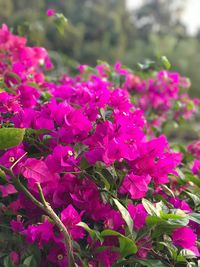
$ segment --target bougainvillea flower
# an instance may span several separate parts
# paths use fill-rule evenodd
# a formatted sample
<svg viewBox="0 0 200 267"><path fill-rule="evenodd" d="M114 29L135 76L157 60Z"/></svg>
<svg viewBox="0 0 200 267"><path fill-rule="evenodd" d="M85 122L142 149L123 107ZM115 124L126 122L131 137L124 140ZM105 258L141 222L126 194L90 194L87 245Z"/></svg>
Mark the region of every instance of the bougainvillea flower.
<svg viewBox="0 0 200 267"><path fill-rule="evenodd" d="M197 175L199 174L200 170L200 160L196 159L195 159L193 163L192 170L193 173Z"/></svg>
<svg viewBox="0 0 200 267"><path fill-rule="evenodd" d="M147 213L142 204L138 204L135 206L132 204L128 204L128 210L132 218L134 223L134 227L136 230L140 229L144 226L146 222L146 218L148 214Z"/></svg>
<svg viewBox="0 0 200 267"><path fill-rule="evenodd" d="M148 190L148 184L149 184L151 180L151 176L147 175L143 175L141 176L130 173L125 177L121 186L119 190L120 193L124 194L128 193L132 199L140 199L145 196Z"/></svg>
<svg viewBox="0 0 200 267"><path fill-rule="evenodd" d="M43 248L44 244L47 244L49 241L54 239L54 234L53 229L54 225L46 220L45 222L37 225L29 225L28 227L23 233L26 237L27 242L32 243L36 242L36 240L40 248Z"/></svg>
<svg viewBox="0 0 200 267"><path fill-rule="evenodd" d="M61 219L64 224L67 228L69 232L73 238L75 240L76 240L80 239L84 237L84 232L83 228L82 228L76 225L81 221L81 215L78 214L78 213L72 205L71 204L61 212Z"/></svg>
<svg viewBox="0 0 200 267"><path fill-rule="evenodd" d="M197 236L193 231L192 229L186 227L182 227L173 231L172 236L172 238L174 245L181 247L185 249L191 250L196 256L200 256L197 246L196 247Z"/></svg>
<svg viewBox="0 0 200 267"><path fill-rule="evenodd" d="M50 17L54 15L55 14L55 10L53 9L49 9L46 11L46 15Z"/></svg>

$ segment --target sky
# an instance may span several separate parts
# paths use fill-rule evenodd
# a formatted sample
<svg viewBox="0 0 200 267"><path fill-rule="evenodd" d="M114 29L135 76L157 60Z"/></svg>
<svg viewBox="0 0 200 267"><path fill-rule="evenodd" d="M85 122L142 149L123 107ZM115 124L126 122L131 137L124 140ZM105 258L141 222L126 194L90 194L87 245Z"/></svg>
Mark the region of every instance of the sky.
<svg viewBox="0 0 200 267"><path fill-rule="evenodd" d="M183 14L182 19L185 24L187 27L190 34L194 34L200 26L200 0L181 0L184 2L185 6L185 11ZM132 8L134 8L140 6L142 2L142 0L127 0L128 5Z"/></svg>

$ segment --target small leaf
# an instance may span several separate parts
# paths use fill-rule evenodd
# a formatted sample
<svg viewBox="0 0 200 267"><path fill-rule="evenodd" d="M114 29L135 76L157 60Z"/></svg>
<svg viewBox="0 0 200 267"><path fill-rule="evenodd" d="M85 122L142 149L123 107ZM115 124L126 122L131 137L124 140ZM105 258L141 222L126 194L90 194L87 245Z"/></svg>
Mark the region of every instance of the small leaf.
<svg viewBox="0 0 200 267"><path fill-rule="evenodd" d="M120 236L119 239L120 249L120 253L122 257L125 257L129 255L135 254L137 251L137 247L135 243L132 239L128 239L130 238L124 236Z"/></svg>
<svg viewBox="0 0 200 267"><path fill-rule="evenodd" d="M109 236L117 236L119 240L120 247L120 251L121 257L125 257L129 255L134 254L137 252L137 247L134 241L131 239L123 235L118 232L113 230L108 229L103 231L102 230L101 235L102 237Z"/></svg>
<svg viewBox="0 0 200 267"><path fill-rule="evenodd" d="M87 231L93 240L98 240L102 241L102 240L101 236L99 232L90 228L87 224L83 222L80 222L76 225L81 227L83 228Z"/></svg>
<svg viewBox="0 0 200 267"><path fill-rule="evenodd" d="M14 147L20 144L23 140L25 132L25 129L21 128L1 128L0 131L0 150L2 150Z"/></svg>
<svg viewBox="0 0 200 267"><path fill-rule="evenodd" d="M198 213L192 213L188 214L188 219L193 221L199 224L200 224L200 214Z"/></svg>
<svg viewBox="0 0 200 267"><path fill-rule="evenodd" d="M187 173L189 174L186 174L186 178L193 183L199 187L200 187L200 179L195 176L196 175L191 174Z"/></svg>
<svg viewBox="0 0 200 267"><path fill-rule="evenodd" d="M155 206L149 201L148 200L143 198L142 201L142 203L144 207L148 214L152 215L152 216L156 215L157 216L159 215L157 211Z"/></svg>
<svg viewBox="0 0 200 267"><path fill-rule="evenodd" d="M167 186L164 184L165 185L161 185L168 193L169 191L170 196L171 194L174 199L175 197L174 192Z"/></svg>
<svg viewBox="0 0 200 267"><path fill-rule="evenodd" d="M187 191L184 192L191 198L195 205L195 206L199 206L200 204L200 197L199 197L196 195Z"/></svg>
<svg viewBox="0 0 200 267"><path fill-rule="evenodd" d="M3 184L7 184L8 182L7 178L6 177L5 173L1 168L0 171L0 183Z"/></svg>
<svg viewBox="0 0 200 267"><path fill-rule="evenodd" d="M8 256L6 256L3 261L4 266L2 267L14 267L14 263L13 265L11 258Z"/></svg>
<svg viewBox="0 0 200 267"><path fill-rule="evenodd" d="M164 214L161 210L160 214L160 218L165 219L183 219L186 217L186 213L185 216L176 214L170 214L172 213Z"/></svg>
<svg viewBox="0 0 200 267"><path fill-rule="evenodd" d="M103 108L99 108L101 109L99 110L102 118L103 118L103 122L104 121L106 120L105 115L105 110Z"/></svg>
<svg viewBox="0 0 200 267"><path fill-rule="evenodd" d="M163 223L164 223L164 219L161 218L157 216L148 216L147 215L146 220L147 225L152 226L156 224Z"/></svg>
<svg viewBox="0 0 200 267"><path fill-rule="evenodd" d="M31 256L27 257L24 261L23 264L28 267L37 267L37 265L36 261L33 256Z"/></svg>
<svg viewBox="0 0 200 267"><path fill-rule="evenodd" d="M179 255L184 257L188 259L195 258L196 257L193 251L187 249L183 249L181 250Z"/></svg>
<svg viewBox="0 0 200 267"><path fill-rule="evenodd" d="M120 212L128 227L130 234L133 234L133 221L128 211L117 199L113 198L113 200L118 208L118 209Z"/></svg>
<svg viewBox="0 0 200 267"><path fill-rule="evenodd" d="M61 35L64 35L65 29L68 23L68 21L66 17L61 13L56 13L54 17L55 18L54 22L55 20L55 24L57 29Z"/></svg>
<svg viewBox="0 0 200 267"><path fill-rule="evenodd" d="M161 58L161 62L164 68L167 70L171 68L171 65L169 61L166 56L162 56Z"/></svg>
<svg viewBox="0 0 200 267"><path fill-rule="evenodd" d="M160 242L158 243L166 247L168 250L171 256L175 261L177 257L177 253L178 249L171 243L173 242Z"/></svg>
<svg viewBox="0 0 200 267"><path fill-rule="evenodd" d="M105 186L106 189L109 190L110 190L110 184L104 175L99 172L96 171L94 174L98 176L101 181L102 181Z"/></svg>
<svg viewBox="0 0 200 267"><path fill-rule="evenodd" d="M112 267L121 267L128 266L132 267L130 266L147 267L166 267L166 265L159 260L147 259L143 260L134 258L132 258L128 260L122 260L121 262L113 264ZM138 265L135 265L136 264Z"/></svg>

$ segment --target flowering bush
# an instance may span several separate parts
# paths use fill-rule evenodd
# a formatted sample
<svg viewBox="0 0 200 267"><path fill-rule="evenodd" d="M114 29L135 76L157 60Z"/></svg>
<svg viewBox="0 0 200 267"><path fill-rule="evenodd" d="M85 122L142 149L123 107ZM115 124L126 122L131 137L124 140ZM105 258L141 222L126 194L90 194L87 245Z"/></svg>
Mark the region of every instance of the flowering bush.
<svg viewBox="0 0 200 267"><path fill-rule="evenodd" d="M0 200L1 240L0 261L2 266L42 266L88 266L92 267L143 266L196 266L199 255L200 221L199 209L200 199L199 189L200 185L199 175L200 171L200 148L198 140L188 146L175 144L171 146L163 132L163 126L167 121L188 119L198 110L199 100L190 98L185 91L189 86L188 80L175 73L164 70L160 71L145 79L117 63L113 68L103 61L94 68L83 65L79 66L79 72L74 78L66 74L56 80L46 76L46 71L53 66L46 49L37 47L27 47L25 38L13 35L4 24L0 30L0 82L1 86L0 99L1 120L0 137L0 188L1 196ZM47 16L54 16L50 9Z"/></svg>

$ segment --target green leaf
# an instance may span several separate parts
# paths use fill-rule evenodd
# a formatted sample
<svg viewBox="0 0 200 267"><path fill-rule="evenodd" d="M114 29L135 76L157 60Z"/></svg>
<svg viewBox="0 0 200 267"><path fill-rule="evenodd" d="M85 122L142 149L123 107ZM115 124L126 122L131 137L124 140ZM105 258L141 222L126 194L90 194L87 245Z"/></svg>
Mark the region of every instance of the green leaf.
<svg viewBox="0 0 200 267"><path fill-rule="evenodd" d="M105 109L104 108L100 108L99 112L100 110L100 114L103 119L104 122L106 120L105 115Z"/></svg>
<svg viewBox="0 0 200 267"><path fill-rule="evenodd" d="M55 17L55 24L57 29L61 35L64 35L65 29L68 23L68 21L66 17L61 13L56 13L54 17Z"/></svg>
<svg viewBox="0 0 200 267"><path fill-rule="evenodd" d="M8 256L6 256L3 261L4 267L14 267L14 263L13 265L11 258Z"/></svg>
<svg viewBox="0 0 200 267"><path fill-rule="evenodd" d="M43 128L36 130L37 129L27 128L25 132L27 136L28 135L34 135L36 137L42 134L46 134L51 132L52 131L44 128Z"/></svg>
<svg viewBox="0 0 200 267"><path fill-rule="evenodd" d="M24 22L22 25L18 25L17 27L17 31L19 35L23 36L27 36L30 31L30 24L28 22Z"/></svg>
<svg viewBox="0 0 200 267"><path fill-rule="evenodd" d="M141 266L150 267L166 267L166 265L159 260L147 259L143 260L132 258L133 259L126 260L122 260L121 262L113 264L112 267L122 267L126 266L133 267L131 266L143 267Z"/></svg>
<svg viewBox="0 0 200 267"><path fill-rule="evenodd" d="M122 217L125 221L128 227L130 234L133 234L133 221L128 211L117 199L113 198L113 200L115 204L118 208L118 209L120 212L122 216Z"/></svg>
<svg viewBox="0 0 200 267"><path fill-rule="evenodd" d="M107 190L110 190L110 184L106 178L103 174L97 171L93 174L96 175L97 175L101 181L101 183L102 181L104 185Z"/></svg>
<svg viewBox="0 0 200 267"><path fill-rule="evenodd" d="M144 207L148 214L152 215L153 217L154 215L158 216L159 214L156 209L156 208L151 202L146 199L143 198L142 201L142 203Z"/></svg>
<svg viewBox="0 0 200 267"><path fill-rule="evenodd" d="M174 199L175 197L174 192L167 186L164 184L160 186L162 186L162 188L164 188Z"/></svg>
<svg viewBox="0 0 200 267"><path fill-rule="evenodd" d="M15 73L14 72L10 72L9 71L8 76L17 80L19 84L21 82L21 78Z"/></svg>
<svg viewBox="0 0 200 267"><path fill-rule="evenodd" d="M195 258L196 257L193 251L187 249L183 249L181 250L179 255L185 257L187 259Z"/></svg>
<svg viewBox="0 0 200 267"><path fill-rule="evenodd" d="M125 257L129 255L135 254L137 251L137 247L135 243L132 239L128 239L130 238L124 236L120 236L119 239L120 249L120 253L122 257Z"/></svg>
<svg viewBox="0 0 200 267"><path fill-rule="evenodd" d="M199 187L200 187L200 179L190 172L185 172L185 176L186 180L192 182L193 183Z"/></svg>
<svg viewBox="0 0 200 267"><path fill-rule="evenodd" d="M177 257L177 255L178 249L171 243L173 242L160 242L158 243L166 247L168 250L171 256L175 261Z"/></svg>
<svg viewBox="0 0 200 267"><path fill-rule="evenodd" d="M79 226L86 230L89 234L93 240L98 240L102 241L102 240L101 236L99 232L90 228L87 224L83 222L80 222L76 225Z"/></svg>
<svg viewBox="0 0 200 267"><path fill-rule="evenodd" d="M199 224L200 224L200 214L198 213L189 213L188 215L188 219L193 221Z"/></svg>
<svg viewBox="0 0 200 267"><path fill-rule="evenodd" d="M164 214L161 210L160 214L160 218L165 219L183 219L186 217L186 213L183 217L183 215L173 214L172 213Z"/></svg>
<svg viewBox="0 0 200 267"><path fill-rule="evenodd" d="M6 177L5 172L0 169L0 183L3 184L7 184L8 182L7 178Z"/></svg>
<svg viewBox="0 0 200 267"><path fill-rule="evenodd" d="M200 205L200 197L195 194L191 193L192 192L185 191L186 194L191 198L194 203L196 207Z"/></svg>
<svg viewBox="0 0 200 267"><path fill-rule="evenodd" d="M80 166L81 170L85 170L89 168L91 166L87 160L83 157L82 157L80 162Z"/></svg>
<svg viewBox="0 0 200 267"><path fill-rule="evenodd" d="M113 230L108 229L101 232L101 237L110 236L117 236L119 240L120 247L120 251L121 257L125 257L129 255L134 254L137 252L137 247L134 241L131 239L123 235L118 232Z"/></svg>
<svg viewBox="0 0 200 267"><path fill-rule="evenodd" d="M110 236L118 236L122 235L118 232L110 229L105 229L107 230L104 230L100 233L101 237Z"/></svg>
<svg viewBox="0 0 200 267"><path fill-rule="evenodd" d="M2 150L14 147L20 144L23 140L25 132L25 129L21 128L1 128L0 131L0 150Z"/></svg>
<svg viewBox="0 0 200 267"><path fill-rule="evenodd" d="M34 257L32 256L27 257L24 261L23 264L28 267L37 267L37 263Z"/></svg>
<svg viewBox="0 0 200 267"><path fill-rule="evenodd" d="M164 223L165 221L165 220L157 216L148 216L147 215L146 220L147 225L152 226L160 223Z"/></svg>
<svg viewBox="0 0 200 267"><path fill-rule="evenodd" d="M171 67L171 65L169 61L166 56L162 56L161 59L160 59L163 66L166 70L170 69Z"/></svg>

